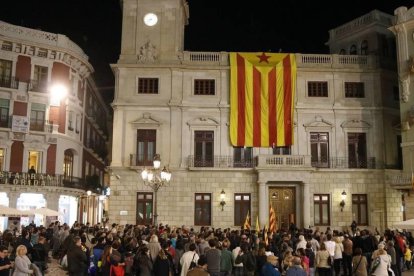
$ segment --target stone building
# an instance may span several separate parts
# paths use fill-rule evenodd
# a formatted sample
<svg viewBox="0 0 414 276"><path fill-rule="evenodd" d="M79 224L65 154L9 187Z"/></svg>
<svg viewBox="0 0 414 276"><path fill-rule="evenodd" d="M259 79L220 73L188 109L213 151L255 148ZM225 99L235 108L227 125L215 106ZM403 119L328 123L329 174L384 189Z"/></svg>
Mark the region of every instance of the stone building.
<svg viewBox="0 0 414 276"><path fill-rule="evenodd" d="M10 24L0 21L0 177L0 192L1 204L20 209L34 209L40 207L46 207L60 212L62 222L73 223L75 220L94 223L102 218L102 202L98 198L104 183L104 177L108 156L107 143L109 136L107 123L110 118L110 113L100 95L91 74L95 72L81 48L64 35L51 33ZM46 222L34 219L38 225ZM89 196L85 193L88 189L92 192Z"/></svg>
<svg viewBox="0 0 414 276"><path fill-rule="evenodd" d="M376 226L383 229L402 219L402 190L409 188L406 184L396 187L396 180L400 179L402 163L398 80L394 35L389 29L393 24L394 16L375 10L329 31L330 54L295 54L297 69L296 94L294 101L294 145L286 147L232 147L229 139L230 105L230 73L229 52L189 52L184 50L184 29L190 18L187 2L180 0L166 1L124 0L121 51L118 62L112 65L116 80L113 128L111 194L109 205L109 218L113 223L153 223L154 214L158 213L158 221L172 225L240 227L249 213L253 226L258 217L261 227L268 223L270 205L275 209L278 228L294 223L300 227L327 226L341 229L350 225L353 220L365 227ZM145 167L151 166L154 155L160 153L162 166L166 166L172 174L172 181L157 192L144 184L140 174Z"/></svg>

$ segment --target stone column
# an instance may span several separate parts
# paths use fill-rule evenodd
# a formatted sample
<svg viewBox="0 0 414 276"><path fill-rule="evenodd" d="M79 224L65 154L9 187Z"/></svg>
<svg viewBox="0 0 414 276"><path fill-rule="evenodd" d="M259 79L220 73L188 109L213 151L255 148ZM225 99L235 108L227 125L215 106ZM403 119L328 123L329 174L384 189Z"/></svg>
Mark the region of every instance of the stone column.
<svg viewBox="0 0 414 276"><path fill-rule="evenodd" d="M303 223L304 223L303 227L305 228L309 227L310 223L310 199L311 201L309 187L310 185L307 183L303 183Z"/></svg>
<svg viewBox="0 0 414 276"><path fill-rule="evenodd" d="M7 193L7 194L9 201L9 207L16 208L17 208L17 200L20 196L20 192L11 192Z"/></svg>
<svg viewBox="0 0 414 276"><path fill-rule="evenodd" d="M269 215L267 206L268 201L266 197L266 186L264 182L258 182L259 186L258 193L259 213L259 222L262 227L268 223L268 219L267 219Z"/></svg>

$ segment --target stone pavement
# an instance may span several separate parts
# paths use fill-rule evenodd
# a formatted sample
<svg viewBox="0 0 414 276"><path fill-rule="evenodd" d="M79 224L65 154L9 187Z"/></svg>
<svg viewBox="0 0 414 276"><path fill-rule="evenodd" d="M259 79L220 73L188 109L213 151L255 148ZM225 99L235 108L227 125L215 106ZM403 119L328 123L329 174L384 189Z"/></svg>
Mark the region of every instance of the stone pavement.
<svg viewBox="0 0 414 276"><path fill-rule="evenodd" d="M48 272L44 275L55 276L64 276L68 275L67 271L63 270L56 259L52 258L51 259L51 263L48 263Z"/></svg>

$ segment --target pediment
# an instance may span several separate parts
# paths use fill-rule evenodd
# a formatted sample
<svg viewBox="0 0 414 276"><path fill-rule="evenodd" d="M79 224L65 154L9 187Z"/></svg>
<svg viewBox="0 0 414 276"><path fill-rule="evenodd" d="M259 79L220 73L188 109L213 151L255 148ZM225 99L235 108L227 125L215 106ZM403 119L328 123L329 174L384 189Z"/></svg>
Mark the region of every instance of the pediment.
<svg viewBox="0 0 414 276"><path fill-rule="evenodd" d="M341 124L341 127L345 129L348 128L366 129L371 128L371 125L367 122L363 120L359 120L355 119L356 120L350 120L346 121Z"/></svg>
<svg viewBox="0 0 414 276"><path fill-rule="evenodd" d="M161 122L160 121L153 118L152 119L151 113L146 112L145 114L144 112L142 117L135 120L131 122L130 123L130 124L137 125L157 126L159 127L161 124Z"/></svg>
<svg viewBox="0 0 414 276"><path fill-rule="evenodd" d="M187 122L187 125L191 126L189 127L200 126L219 126L219 122L216 120L212 118L210 118L206 116L200 116L202 117L195 118Z"/></svg>
<svg viewBox="0 0 414 276"><path fill-rule="evenodd" d="M314 120L313 120L309 122L304 124L303 126L306 128L333 128L334 126L334 124L326 120L325 120L320 116L315 116Z"/></svg>

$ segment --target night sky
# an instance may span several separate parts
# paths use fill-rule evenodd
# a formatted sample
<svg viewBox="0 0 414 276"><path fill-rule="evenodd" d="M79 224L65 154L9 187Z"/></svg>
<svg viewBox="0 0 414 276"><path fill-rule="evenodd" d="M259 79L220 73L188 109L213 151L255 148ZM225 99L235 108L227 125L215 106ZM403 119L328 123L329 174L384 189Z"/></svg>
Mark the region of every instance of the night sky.
<svg viewBox="0 0 414 276"><path fill-rule="evenodd" d="M302 53L328 53L328 48L324 45L328 38L328 31L368 12L375 9L392 14L397 7L404 6L410 9L414 4L413 0L357 0L327 1L332 4L326 5L326 1L309 1L287 0L283 1L269 0L245 1L223 0L188 0L190 8L190 20L185 32L185 49L195 51L262 51ZM121 15L120 0L15 0L4 2L0 11L0 19L9 23L56 33L64 34L80 46L88 56L95 70L94 77L106 102L112 102L114 79L109 64L117 62L120 52L121 30Z"/></svg>

